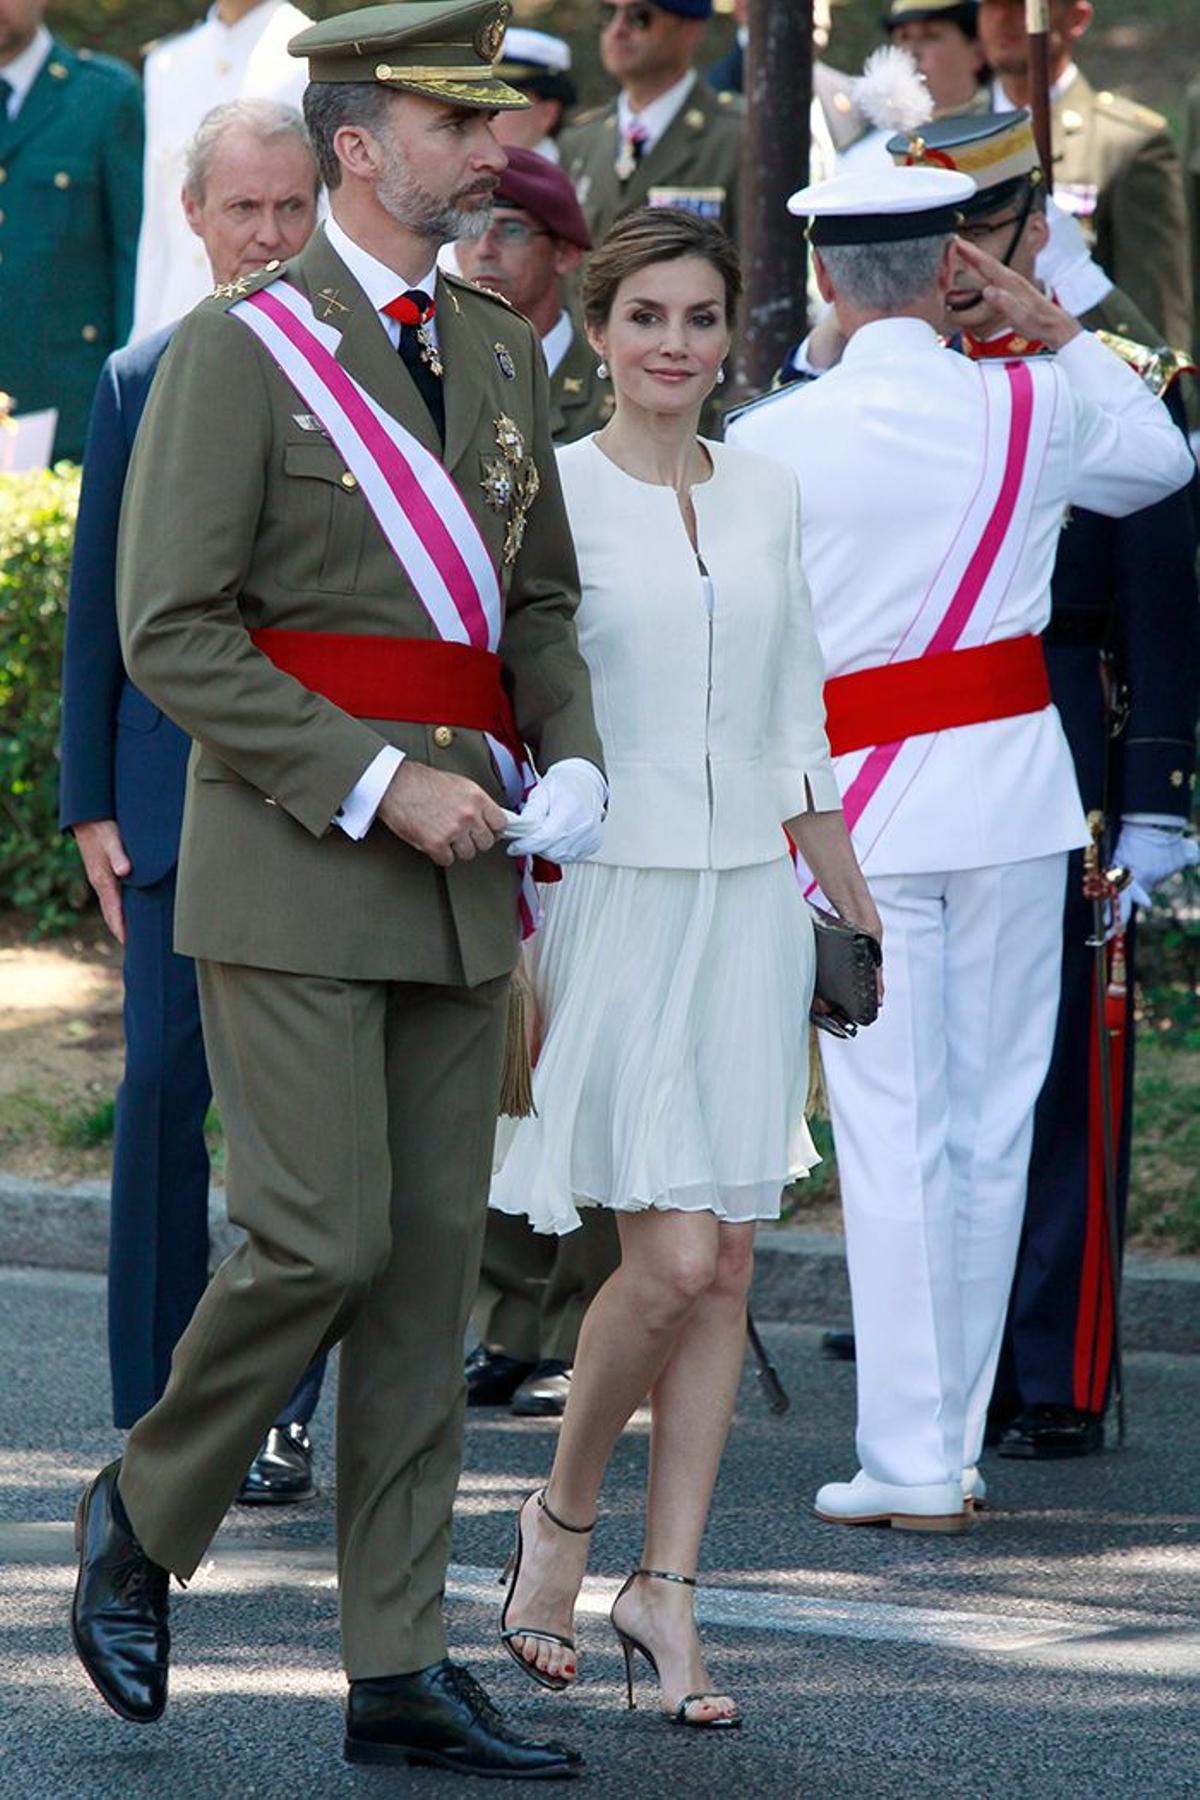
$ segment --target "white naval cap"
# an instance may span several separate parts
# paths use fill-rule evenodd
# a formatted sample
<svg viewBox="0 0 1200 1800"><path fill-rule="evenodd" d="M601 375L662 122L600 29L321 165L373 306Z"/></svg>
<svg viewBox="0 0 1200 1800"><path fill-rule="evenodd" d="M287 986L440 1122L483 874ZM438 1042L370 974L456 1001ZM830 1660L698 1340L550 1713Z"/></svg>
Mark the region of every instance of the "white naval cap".
<svg viewBox="0 0 1200 1800"><path fill-rule="evenodd" d="M541 31L519 27L509 27L503 40L500 59L503 63L527 65L532 69L544 69L553 73L566 73L571 69L572 56L569 44L563 39Z"/></svg>
<svg viewBox="0 0 1200 1800"><path fill-rule="evenodd" d="M959 172L937 168L885 168L872 166L861 171L843 174L795 192L786 203L790 214L810 219L808 234L814 244L880 243L939 235L956 230L963 221L961 207L976 191L974 179Z"/></svg>

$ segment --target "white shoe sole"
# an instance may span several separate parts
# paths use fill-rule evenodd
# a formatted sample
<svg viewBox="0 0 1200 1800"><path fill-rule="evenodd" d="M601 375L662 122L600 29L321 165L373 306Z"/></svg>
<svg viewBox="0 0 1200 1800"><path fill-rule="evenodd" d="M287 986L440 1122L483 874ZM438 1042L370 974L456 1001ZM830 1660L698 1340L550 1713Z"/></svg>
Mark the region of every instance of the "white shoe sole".
<svg viewBox="0 0 1200 1800"><path fill-rule="evenodd" d="M815 1515L824 1522L844 1526L888 1526L900 1530L948 1534L964 1532L967 1528L970 1517L966 1503L962 1512L948 1515L928 1515L892 1512L849 1516L833 1514L814 1507Z"/></svg>

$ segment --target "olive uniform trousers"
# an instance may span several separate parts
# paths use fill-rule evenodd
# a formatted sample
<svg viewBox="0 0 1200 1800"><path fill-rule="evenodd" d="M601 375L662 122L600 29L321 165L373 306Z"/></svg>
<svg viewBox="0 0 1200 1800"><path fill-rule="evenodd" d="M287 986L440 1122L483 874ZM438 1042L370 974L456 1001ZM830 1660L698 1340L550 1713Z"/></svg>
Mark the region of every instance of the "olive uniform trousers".
<svg viewBox="0 0 1200 1800"><path fill-rule="evenodd" d="M338 1549L344 1662L351 1680L409 1672L447 1654L441 1606L462 1434L462 1340L478 1276L506 1020L508 976L468 987L336 979L202 961L197 966L209 1064L230 1147L227 1184L230 1218L245 1229L246 1241L218 1268L177 1348L166 1392L130 1434L119 1487L137 1537L151 1558L184 1578L198 1565L260 1442L297 1379L315 1356L342 1341L338 1407Z"/></svg>
<svg viewBox="0 0 1200 1800"><path fill-rule="evenodd" d="M573 1364L582 1320L594 1296L620 1262L620 1247L614 1214L604 1207L582 1208L580 1228L561 1237L535 1233L525 1219L496 1212L488 1213L479 1295L472 1316L481 1338L489 1348L528 1363L552 1360Z"/></svg>

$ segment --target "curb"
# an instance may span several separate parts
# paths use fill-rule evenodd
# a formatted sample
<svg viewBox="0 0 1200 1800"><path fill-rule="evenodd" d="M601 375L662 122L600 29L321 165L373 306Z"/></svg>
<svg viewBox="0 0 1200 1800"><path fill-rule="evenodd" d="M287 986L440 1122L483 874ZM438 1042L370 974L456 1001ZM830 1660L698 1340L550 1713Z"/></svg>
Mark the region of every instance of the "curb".
<svg viewBox="0 0 1200 1800"><path fill-rule="evenodd" d="M0 1264L100 1273L106 1270L109 1184L101 1180L61 1186L0 1174ZM752 1302L755 1317L762 1321L848 1327L851 1316L842 1240L837 1234L786 1228L759 1232ZM1200 1258L1156 1258L1132 1251L1126 1258L1122 1302L1123 1343L1127 1349L1200 1355ZM210 1196L210 1236L214 1265L231 1252L243 1235L226 1218L223 1190L214 1188Z"/></svg>

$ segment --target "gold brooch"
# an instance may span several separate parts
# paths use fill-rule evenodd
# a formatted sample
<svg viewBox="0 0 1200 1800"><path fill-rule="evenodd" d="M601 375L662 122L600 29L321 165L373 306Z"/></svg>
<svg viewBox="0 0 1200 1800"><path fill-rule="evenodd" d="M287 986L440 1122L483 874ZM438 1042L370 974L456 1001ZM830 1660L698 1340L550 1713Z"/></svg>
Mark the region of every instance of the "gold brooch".
<svg viewBox="0 0 1200 1800"><path fill-rule="evenodd" d="M513 496L513 482L511 473L506 463L496 457L485 460L480 484L488 507L498 513L503 512L508 506Z"/></svg>
<svg viewBox="0 0 1200 1800"><path fill-rule="evenodd" d="M515 562L523 543L526 525L526 518L523 512L517 511L509 522L504 545L503 558L505 564L510 565Z"/></svg>

